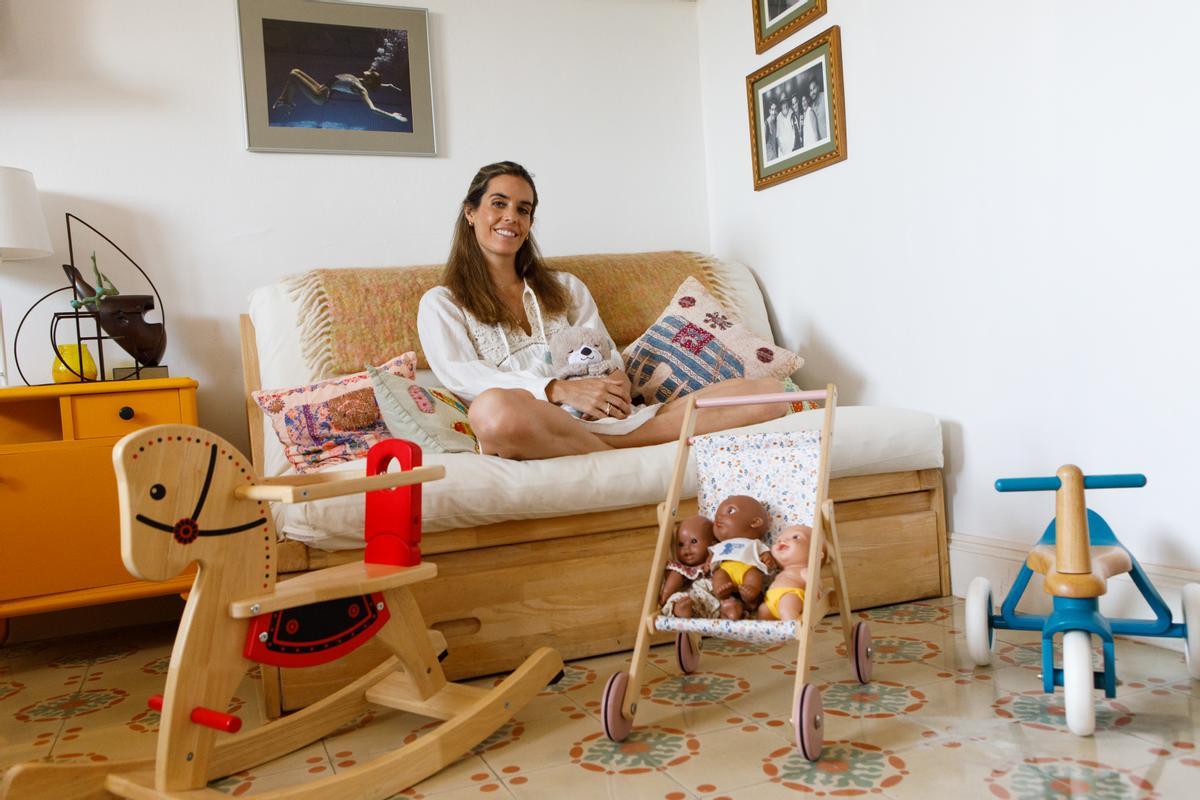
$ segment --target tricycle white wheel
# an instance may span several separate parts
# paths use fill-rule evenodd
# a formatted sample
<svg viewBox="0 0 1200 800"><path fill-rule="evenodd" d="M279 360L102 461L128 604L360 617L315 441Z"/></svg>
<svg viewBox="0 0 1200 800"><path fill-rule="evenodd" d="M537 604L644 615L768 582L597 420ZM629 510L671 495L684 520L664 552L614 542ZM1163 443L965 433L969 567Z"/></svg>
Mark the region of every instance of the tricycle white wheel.
<svg viewBox="0 0 1200 800"><path fill-rule="evenodd" d="M605 686L602 697L601 718L605 735L614 742L621 742L627 738L633 727L633 719L626 719L622 713L622 706L624 701L629 679L629 673L620 670L611 676Z"/></svg>
<svg viewBox="0 0 1200 800"><path fill-rule="evenodd" d="M965 630L968 655L972 662L979 666L985 666L991 663L993 641L992 614L992 600L990 582L984 577L980 576L973 579L969 586L965 603Z"/></svg>
<svg viewBox="0 0 1200 800"><path fill-rule="evenodd" d="M1091 654L1091 635L1085 631L1068 631L1063 634L1062 645L1063 684L1067 725L1070 731L1079 736L1088 736L1093 733L1095 722L1094 683Z"/></svg>
<svg viewBox="0 0 1200 800"><path fill-rule="evenodd" d="M1183 586L1182 593L1183 621L1186 629L1185 644L1185 656L1188 670L1192 679L1200 679L1200 584L1190 583Z"/></svg>

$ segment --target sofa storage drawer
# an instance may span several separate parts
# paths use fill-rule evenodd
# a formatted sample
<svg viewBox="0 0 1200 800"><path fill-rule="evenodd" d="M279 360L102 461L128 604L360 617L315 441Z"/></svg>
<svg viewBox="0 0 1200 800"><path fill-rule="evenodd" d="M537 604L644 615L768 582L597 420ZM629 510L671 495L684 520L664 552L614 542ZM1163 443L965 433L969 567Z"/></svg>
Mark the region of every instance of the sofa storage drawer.
<svg viewBox="0 0 1200 800"><path fill-rule="evenodd" d="M90 395L78 395L69 398L74 439L118 437L152 425L182 422L178 390L159 390Z"/></svg>
<svg viewBox="0 0 1200 800"><path fill-rule="evenodd" d="M442 665L451 680L510 671L539 646L552 646L566 659L630 649L633 645L657 529L644 528L631 531L590 535L444 554L428 558L439 566L437 578L411 586L427 625L445 634L449 653ZM387 655L383 646L373 640L340 661L318 667L280 670L281 704L284 711L298 709L322 697L379 663Z"/></svg>

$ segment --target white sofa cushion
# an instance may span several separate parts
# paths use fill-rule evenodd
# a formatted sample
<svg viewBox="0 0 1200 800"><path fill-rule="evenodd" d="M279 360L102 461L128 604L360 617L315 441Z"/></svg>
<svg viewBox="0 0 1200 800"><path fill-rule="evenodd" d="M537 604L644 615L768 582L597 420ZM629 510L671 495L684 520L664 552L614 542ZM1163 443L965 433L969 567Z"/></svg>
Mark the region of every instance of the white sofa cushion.
<svg viewBox="0 0 1200 800"><path fill-rule="evenodd" d="M517 461L466 453L425 455L425 463L446 465L447 478L423 485L423 532L435 535L439 531L521 519L544 518L639 506L664 501L678 444L671 442L660 445L533 461ZM941 427L938 419L926 413L900 409L849 406L837 408L832 463L834 477L943 467ZM353 496L275 508L277 527L287 537L324 550L363 548L364 497ZM815 429L821 426L824 411L808 411L742 429L746 431ZM684 492L686 498L696 496L694 464L690 464ZM364 461L329 466L336 471L362 471Z"/></svg>

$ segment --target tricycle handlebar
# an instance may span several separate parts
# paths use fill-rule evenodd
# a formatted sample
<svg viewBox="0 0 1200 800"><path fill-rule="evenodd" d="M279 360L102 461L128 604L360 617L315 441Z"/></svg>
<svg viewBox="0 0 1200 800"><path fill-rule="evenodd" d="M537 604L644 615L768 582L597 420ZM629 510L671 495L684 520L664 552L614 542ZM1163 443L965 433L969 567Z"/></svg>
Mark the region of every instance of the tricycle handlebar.
<svg viewBox="0 0 1200 800"><path fill-rule="evenodd" d="M995 488L999 492L1056 491L1062 486L1059 477L1049 477L1013 478L1004 478L995 480ZM1147 480L1143 474L1116 474L1112 475L1096 475L1084 477L1084 489L1140 488L1146 486Z"/></svg>

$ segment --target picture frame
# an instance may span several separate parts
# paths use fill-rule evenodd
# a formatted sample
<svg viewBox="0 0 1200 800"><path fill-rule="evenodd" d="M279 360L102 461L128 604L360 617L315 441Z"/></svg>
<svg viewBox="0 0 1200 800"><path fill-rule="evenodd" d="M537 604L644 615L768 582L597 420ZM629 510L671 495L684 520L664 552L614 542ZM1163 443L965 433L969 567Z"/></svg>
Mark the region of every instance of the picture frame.
<svg viewBox="0 0 1200 800"><path fill-rule="evenodd" d="M834 26L747 76L746 83L754 189L759 190L847 159L847 149L840 27Z"/></svg>
<svg viewBox="0 0 1200 800"><path fill-rule="evenodd" d="M753 22L756 53L762 53L823 15L827 12L827 0L750 0L753 12Z"/></svg>
<svg viewBox="0 0 1200 800"><path fill-rule="evenodd" d="M238 0L238 11L248 150L259 152L294 152L415 156L433 156L437 154L427 9L315 0Z"/></svg>

